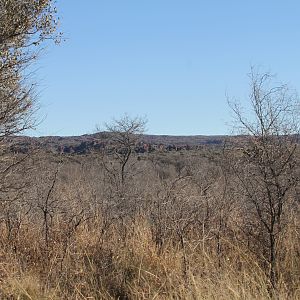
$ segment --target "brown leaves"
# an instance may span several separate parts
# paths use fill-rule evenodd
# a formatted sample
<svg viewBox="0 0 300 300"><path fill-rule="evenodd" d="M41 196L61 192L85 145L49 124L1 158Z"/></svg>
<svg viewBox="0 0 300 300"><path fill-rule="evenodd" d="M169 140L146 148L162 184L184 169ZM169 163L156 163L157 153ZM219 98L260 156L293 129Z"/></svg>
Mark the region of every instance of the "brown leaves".
<svg viewBox="0 0 300 300"><path fill-rule="evenodd" d="M56 9L53 5L53 0L0 0L0 104L0 138L21 132L26 129L31 128L34 123L32 117L35 110L34 102L35 102L34 84L29 80L30 76L26 71L28 66L37 59L42 43L50 39L58 42L61 34L56 34L57 24Z"/></svg>

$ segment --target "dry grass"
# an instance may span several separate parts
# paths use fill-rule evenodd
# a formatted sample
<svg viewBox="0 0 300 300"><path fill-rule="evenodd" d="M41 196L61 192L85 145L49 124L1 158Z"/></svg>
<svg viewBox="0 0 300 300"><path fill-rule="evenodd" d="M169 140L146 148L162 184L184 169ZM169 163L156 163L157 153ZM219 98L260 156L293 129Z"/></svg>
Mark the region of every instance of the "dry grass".
<svg viewBox="0 0 300 300"><path fill-rule="evenodd" d="M206 159L189 157L190 171L187 176L179 177L172 163L172 157L168 157L168 165L161 159L151 163L140 161L142 175L134 177L128 184L128 193L124 199L117 199L112 186L94 160L65 164L60 168L57 182L49 200L48 231L48 244L45 239L45 221L42 210L57 164L56 157L50 162L45 158L39 160L41 165L33 175L35 186L20 201L1 207L3 212L0 224L0 299L32 299L36 300L81 299L228 299L300 299L300 233L299 214L296 210L286 218L286 225L278 240L278 287L276 293L270 289L267 267L259 253L255 253L241 229L243 221L240 196L221 175Z"/></svg>
<svg viewBox="0 0 300 300"><path fill-rule="evenodd" d="M15 242L13 247L2 245L1 254L1 299L271 299L268 280L252 255L240 245L224 240L227 245L227 251L222 257L218 257L211 241L207 245L196 241L187 242L185 253L188 260L188 272L184 273L183 260L184 253L179 245L170 239L166 243L163 251L159 252L153 239L149 223L142 216L134 220L128 221L126 225L115 224L103 235L98 227L99 220L93 220L79 226L68 241L63 239L64 234L62 226L60 232L52 235L50 248L45 248L42 236L37 228L26 225L19 233L19 240ZM286 252L283 274L278 295L280 299L300 299L299 284L299 278L292 273L299 271L299 253L295 250L299 248L299 240L292 239ZM128 232L124 239L124 231ZM3 228L2 233L6 234Z"/></svg>

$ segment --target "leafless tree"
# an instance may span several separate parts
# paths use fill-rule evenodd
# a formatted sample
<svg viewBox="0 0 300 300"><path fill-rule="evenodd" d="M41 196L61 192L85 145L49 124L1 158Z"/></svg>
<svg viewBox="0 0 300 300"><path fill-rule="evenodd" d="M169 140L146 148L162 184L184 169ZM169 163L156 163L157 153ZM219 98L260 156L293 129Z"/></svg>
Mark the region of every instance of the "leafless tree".
<svg viewBox="0 0 300 300"><path fill-rule="evenodd" d="M114 119L110 124L105 124L106 130L106 134L108 141L102 153L99 160L104 172L103 179L104 193L101 206L103 211L109 211L108 215L111 220L106 219L106 224L110 223L112 219L119 219L120 231L125 239L127 232L126 222L137 213L140 197L137 186L135 184L134 177L139 173L138 169L137 158L135 154L135 149L145 129L146 122L145 118L137 117L132 118L125 114L121 119Z"/></svg>
<svg viewBox="0 0 300 300"><path fill-rule="evenodd" d="M288 205L294 198L292 194L298 182L297 169L298 163L296 154L298 138L298 120L299 104L297 95L290 90L286 84L274 84L274 76L268 73L261 74L252 69L250 75L250 110L247 115L238 103L229 101L230 106L234 114L238 131L242 136L235 138L233 153L236 159L232 160L233 156L231 156L231 166L241 190L241 199L245 199L243 214L244 224L242 229L252 240L252 245L260 255L262 259L266 261L268 266L268 275L272 286L275 290L278 277L278 260L277 256L279 244L279 237L285 224Z"/></svg>
<svg viewBox="0 0 300 300"><path fill-rule="evenodd" d="M34 114L37 109L35 83L31 79L30 71L28 67L37 60L38 56L41 51L44 44L49 39L59 42L60 35L56 33L58 22L53 0L44 0L40 1L32 0L0 0L0 180L0 190L1 216L5 215L5 221L9 239L16 230L21 227L21 221L30 208L24 195L30 184L30 169L29 155L12 153L10 146L12 141L11 137L21 133L28 129L33 128L35 124Z"/></svg>
<svg viewBox="0 0 300 300"><path fill-rule="evenodd" d="M114 120L111 124L106 124L106 128L112 135L111 139L114 149L114 154L120 165L120 181L122 185L124 184L126 175L126 167L134 149L138 142L140 138L141 134L143 134L145 130L146 120L142 118L138 117L131 118L127 115L125 115L118 120Z"/></svg>
<svg viewBox="0 0 300 300"><path fill-rule="evenodd" d="M35 62L42 47L46 40L51 39L58 42L61 36L55 32L59 21L56 19L56 11L52 0L45 0L41 1L31 0L0 0L0 174L1 180L0 187L1 193L0 197L2 202L6 202L10 199L12 194L16 196L16 190L21 191L24 186L24 178L18 182L14 180L16 173L19 173L18 168L26 168L25 158L29 155L13 155L10 151L10 137L14 135L22 133L26 129L33 128L35 123L34 114L37 108L36 99L35 83L31 81L28 66Z"/></svg>
<svg viewBox="0 0 300 300"><path fill-rule="evenodd" d="M119 119L115 119L110 123L105 125L106 129L110 135L110 142L107 148L108 152L114 161L104 162L105 169L106 169L109 175L113 180L118 190L122 191L125 184L126 179L128 176L128 172L127 168L131 157L137 144L145 130L145 127L147 122L145 118L137 117L132 118L125 114L124 116ZM116 166L114 162L117 162L117 166Z"/></svg>

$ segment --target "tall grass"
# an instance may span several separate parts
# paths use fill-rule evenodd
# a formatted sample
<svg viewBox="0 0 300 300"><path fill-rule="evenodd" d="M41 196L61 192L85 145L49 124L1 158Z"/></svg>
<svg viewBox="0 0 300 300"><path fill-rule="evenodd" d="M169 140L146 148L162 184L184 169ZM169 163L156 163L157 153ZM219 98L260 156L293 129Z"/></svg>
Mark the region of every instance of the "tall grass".
<svg viewBox="0 0 300 300"><path fill-rule="evenodd" d="M212 239L204 241L196 238L198 232L192 232L185 241L185 248L172 236L165 240L163 250L159 249L153 238L151 225L145 216L140 215L122 222L115 220L105 232L101 231L101 221L99 215L82 223L71 232L66 228L64 220L57 218L52 222L51 239L47 249L41 229L30 222L24 222L13 242L7 243L6 230L4 225L1 229L0 267L1 281L1 299L30 299L34 300L49 299L272 299L268 279L252 253L235 238L222 237L223 248L222 257L217 251L216 241ZM285 248L280 255L283 263L278 290L276 296L280 299L300 299L300 283L299 234L296 230L297 220L293 219L293 223L285 232Z"/></svg>
<svg viewBox="0 0 300 300"><path fill-rule="evenodd" d="M18 197L4 198L13 201L0 201L0 299L46 300L71 299L234 299L300 299L300 226L298 206L292 201L284 217L283 227L278 237L277 254L278 281L276 291L272 287L268 275L268 264L258 240L252 239L247 222L250 216L245 214L245 204L240 190L235 186L230 174L225 176L220 167L200 152L192 152L187 158L180 153L155 155L139 160L132 171L121 195L106 175L96 157L58 157L47 154L38 157L30 174L31 185ZM186 170L178 171L175 164L182 160ZM291 200L298 196L291 194ZM250 227L259 232L260 228Z"/></svg>

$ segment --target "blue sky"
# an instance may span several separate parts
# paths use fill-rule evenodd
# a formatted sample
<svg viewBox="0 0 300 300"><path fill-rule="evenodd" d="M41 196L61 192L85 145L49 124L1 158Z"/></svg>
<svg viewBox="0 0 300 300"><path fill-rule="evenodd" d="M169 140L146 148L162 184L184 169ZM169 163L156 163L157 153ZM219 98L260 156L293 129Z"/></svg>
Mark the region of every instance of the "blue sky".
<svg viewBox="0 0 300 300"><path fill-rule="evenodd" d="M231 118L226 99L226 93L243 101L248 95L248 73L252 64L264 70L277 74L279 79L300 91L300 1L254 0L250 1L226 0L213 0L207 1L197 0L108 0L68 1L57 0L57 6L61 21L61 28L67 40L59 46L49 46L35 67L37 71L35 76L39 81L39 119L44 119L32 135L77 135L94 132L96 126L125 114L147 116L148 120L148 133L157 134L189 135L196 134L227 134L230 130L228 124Z"/></svg>

